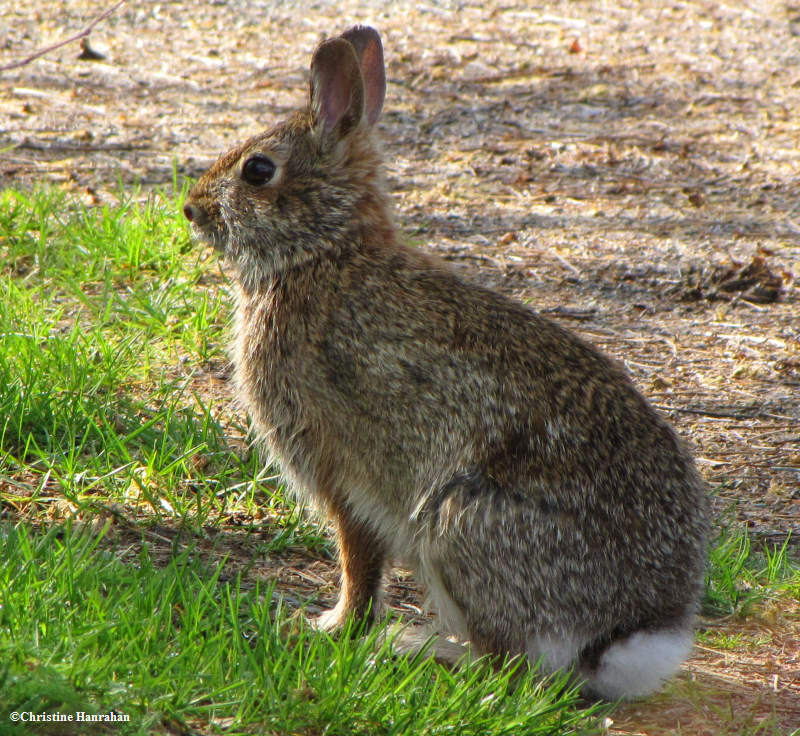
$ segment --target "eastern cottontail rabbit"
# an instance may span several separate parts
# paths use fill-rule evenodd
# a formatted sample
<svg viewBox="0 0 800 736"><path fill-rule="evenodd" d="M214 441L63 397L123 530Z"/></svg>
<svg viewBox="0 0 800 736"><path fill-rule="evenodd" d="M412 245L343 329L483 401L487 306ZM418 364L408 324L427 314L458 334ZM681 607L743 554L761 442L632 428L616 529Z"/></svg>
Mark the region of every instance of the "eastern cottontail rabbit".
<svg viewBox="0 0 800 736"><path fill-rule="evenodd" d="M336 525L342 573L339 603L319 620L327 630L341 626L348 615L371 616L376 610L384 565L394 559L412 567L425 585L444 625L480 653L525 654L548 670L573 666L590 693L612 699L649 693L676 670L691 648L693 617L702 591L707 515L704 487L690 456L674 432L638 392L621 367L581 339L514 300L464 280L434 258L401 243L392 216L373 127L381 111L385 89L382 45L374 29L358 27L322 43L312 56L309 107L222 156L194 185L183 208L197 235L217 246L234 269L238 289L233 362L240 395L267 447L295 488L318 502Z"/></svg>

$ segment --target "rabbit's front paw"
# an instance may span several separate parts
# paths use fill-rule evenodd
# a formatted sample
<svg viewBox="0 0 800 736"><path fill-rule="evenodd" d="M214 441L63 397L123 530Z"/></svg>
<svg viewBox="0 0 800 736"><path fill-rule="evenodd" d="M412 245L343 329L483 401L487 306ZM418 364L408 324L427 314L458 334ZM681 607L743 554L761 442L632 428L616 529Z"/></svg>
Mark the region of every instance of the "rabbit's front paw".
<svg viewBox="0 0 800 736"><path fill-rule="evenodd" d="M362 607L350 605L346 598L341 598L335 607L322 613L316 617L310 620L311 625L318 630L333 634L341 633L352 620L352 629L354 634L364 627L372 624L376 619L375 609L380 607L380 603L372 600Z"/></svg>
<svg viewBox="0 0 800 736"><path fill-rule="evenodd" d="M337 633L342 630L345 626L349 612L342 606L337 604L334 608L325 611L315 618L310 619L311 625L316 629L330 633Z"/></svg>

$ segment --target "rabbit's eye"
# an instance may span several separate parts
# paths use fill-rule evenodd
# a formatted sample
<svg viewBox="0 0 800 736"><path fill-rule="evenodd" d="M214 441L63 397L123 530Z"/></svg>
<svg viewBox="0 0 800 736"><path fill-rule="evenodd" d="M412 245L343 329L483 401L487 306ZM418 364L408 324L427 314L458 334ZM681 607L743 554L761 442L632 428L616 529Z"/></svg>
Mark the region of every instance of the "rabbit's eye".
<svg viewBox="0 0 800 736"><path fill-rule="evenodd" d="M256 154L247 159L242 169L242 178L249 184L255 186L259 186L268 182L273 176L276 170L276 165L270 158L262 154Z"/></svg>

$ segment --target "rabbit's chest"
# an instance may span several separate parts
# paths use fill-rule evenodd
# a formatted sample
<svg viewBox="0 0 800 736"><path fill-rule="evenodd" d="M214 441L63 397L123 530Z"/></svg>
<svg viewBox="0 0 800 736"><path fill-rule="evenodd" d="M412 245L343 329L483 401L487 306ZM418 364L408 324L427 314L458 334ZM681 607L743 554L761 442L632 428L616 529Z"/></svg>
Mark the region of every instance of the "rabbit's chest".
<svg viewBox="0 0 800 736"><path fill-rule="evenodd" d="M285 330L277 330L266 321L255 329L246 327L238 331L234 341L233 356L237 386L240 398L261 432L271 436L289 436L297 433L303 425L309 422L312 409L307 398L307 386L311 380L308 361L303 359L302 350Z"/></svg>

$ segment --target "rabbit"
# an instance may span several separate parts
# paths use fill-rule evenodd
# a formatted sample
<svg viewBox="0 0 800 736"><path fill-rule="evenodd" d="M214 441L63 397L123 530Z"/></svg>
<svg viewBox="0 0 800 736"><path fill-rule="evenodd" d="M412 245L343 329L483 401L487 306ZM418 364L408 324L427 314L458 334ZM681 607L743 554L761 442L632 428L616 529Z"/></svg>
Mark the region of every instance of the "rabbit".
<svg viewBox="0 0 800 736"><path fill-rule="evenodd" d="M410 568L425 587L441 627L481 655L526 656L546 673L570 668L590 696L612 700L639 697L654 691L676 672L692 648L694 620L703 589L708 518L706 489L683 442L636 388L621 366L578 336L513 299L476 284L430 254L404 243L392 214L375 127L383 107L386 85L382 43L374 28L359 26L321 43L312 54L308 106L222 156L192 185L183 210L197 238L214 245L230 266L236 291L232 352L237 393L267 451L301 499L314 502L335 527L341 571L339 602L316 621L323 630L338 631L350 617L369 623L378 616L382 576L391 561Z"/></svg>

